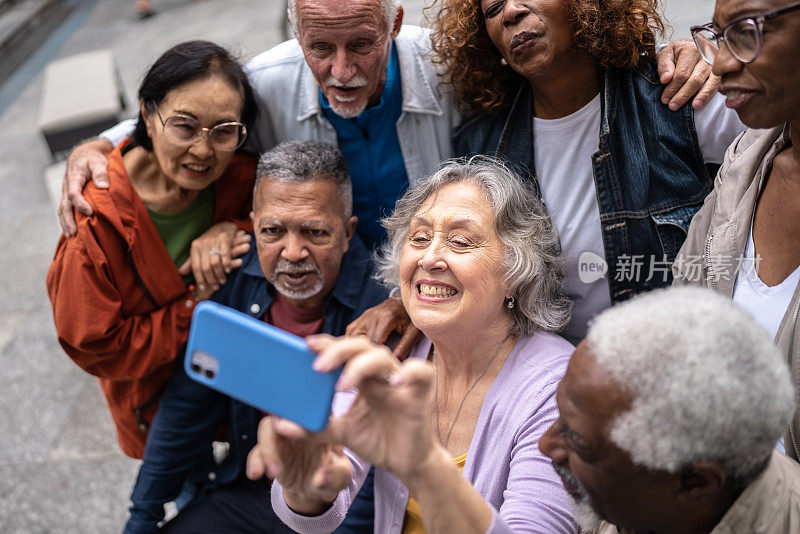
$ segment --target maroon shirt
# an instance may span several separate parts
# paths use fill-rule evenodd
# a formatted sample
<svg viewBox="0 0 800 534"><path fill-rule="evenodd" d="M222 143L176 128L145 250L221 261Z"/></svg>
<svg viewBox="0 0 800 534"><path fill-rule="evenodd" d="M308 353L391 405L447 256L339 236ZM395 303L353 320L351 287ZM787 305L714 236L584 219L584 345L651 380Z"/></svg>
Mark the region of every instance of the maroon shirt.
<svg viewBox="0 0 800 534"><path fill-rule="evenodd" d="M274 326L303 338L310 335L320 333L323 325L324 318L322 305L312 308L302 308L292 303L284 296L276 290L275 295L275 299L265 315L265 321Z"/></svg>

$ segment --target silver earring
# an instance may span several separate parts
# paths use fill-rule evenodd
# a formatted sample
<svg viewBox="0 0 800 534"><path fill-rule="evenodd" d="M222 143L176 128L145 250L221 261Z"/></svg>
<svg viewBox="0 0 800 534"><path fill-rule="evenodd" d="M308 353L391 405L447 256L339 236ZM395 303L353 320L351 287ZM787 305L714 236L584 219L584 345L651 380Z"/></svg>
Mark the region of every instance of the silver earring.
<svg viewBox="0 0 800 534"><path fill-rule="evenodd" d="M508 64L508 63L505 58L502 58L501 56L500 63L503 66L507 66Z"/></svg>
<svg viewBox="0 0 800 534"><path fill-rule="evenodd" d="M506 305L508 309L513 309L515 305L515 301L513 297L510 297L510 298L506 300Z"/></svg>

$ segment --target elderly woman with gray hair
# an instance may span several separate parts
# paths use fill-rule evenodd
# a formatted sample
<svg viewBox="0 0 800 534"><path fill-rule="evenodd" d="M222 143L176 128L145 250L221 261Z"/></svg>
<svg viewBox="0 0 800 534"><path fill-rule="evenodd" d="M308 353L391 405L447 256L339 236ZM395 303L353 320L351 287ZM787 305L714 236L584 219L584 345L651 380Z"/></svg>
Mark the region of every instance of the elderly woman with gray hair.
<svg viewBox="0 0 800 534"><path fill-rule="evenodd" d="M337 339L318 335L307 342L318 355L314 368L325 372L344 365L329 427L321 434L309 434L288 421L268 417L261 421L258 444L248 458L248 477L273 477L272 506L284 522L298 532L330 532L343 518L371 463L375 466L375 533L571 532L575 530L563 485L538 447L538 439L557 417L555 391L574 347L554 333L570 318L571 302L559 292L564 278L558 237L542 203L510 170L493 160L486 158L446 163L436 174L409 189L385 223L390 238L382 253L381 278L396 289L413 322L425 335L402 365L393 358L389 350L362 337Z"/></svg>

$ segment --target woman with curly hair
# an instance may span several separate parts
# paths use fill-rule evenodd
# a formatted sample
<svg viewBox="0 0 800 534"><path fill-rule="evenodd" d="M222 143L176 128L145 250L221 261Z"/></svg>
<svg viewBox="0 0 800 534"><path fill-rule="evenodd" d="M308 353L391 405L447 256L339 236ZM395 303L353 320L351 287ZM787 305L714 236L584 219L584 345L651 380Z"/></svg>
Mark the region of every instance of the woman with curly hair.
<svg viewBox="0 0 800 534"><path fill-rule="evenodd" d="M455 133L454 145L458 154L492 154L508 161L518 172L532 181L549 210L561 238L568 276L564 291L575 303L573 317L563 334L575 343L585 336L587 322L601 310L636 293L670 284L669 267L685 238L689 223L709 192L726 147L744 127L717 95L703 109L695 111L689 103L673 110L661 103L663 89L655 65L655 39L666 27L657 10L657 0L442 0L432 38L437 59L445 68L445 77L470 115Z"/></svg>

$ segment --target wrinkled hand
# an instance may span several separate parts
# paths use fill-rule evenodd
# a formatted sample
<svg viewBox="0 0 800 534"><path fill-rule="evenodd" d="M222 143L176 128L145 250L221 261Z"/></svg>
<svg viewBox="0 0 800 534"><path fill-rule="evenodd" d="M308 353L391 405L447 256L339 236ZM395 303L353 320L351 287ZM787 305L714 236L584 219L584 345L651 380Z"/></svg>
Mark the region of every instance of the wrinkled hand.
<svg viewBox="0 0 800 534"><path fill-rule="evenodd" d="M358 395L348 412L331 420L327 431L334 441L343 444L364 460L388 470L403 481L418 474L438 449L430 431L429 418L432 411L431 391L434 379L434 371L431 365L418 359L410 359L399 365L386 346L375 344L362 337L349 337L335 338L325 335L307 337L308 347L318 355L313 368L324 373L344 365L337 388L341 390L358 388Z"/></svg>
<svg viewBox="0 0 800 534"><path fill-rule="evenodd" d="M353 467L340 445L330 443L326 432L315 434L306 431L292 422L273 416L266 416L261 420L258 430L258 442L248 455L246 473L251 480L256 480L265 476L279 481L283 487L284 497L289 507L297 513L313 516L323 513L336 498L337 494L349 484L353 473Z"/></svg>
<svg viewBox="0 0 800 534"><path fill-rule="evenodd" d="M667 104L674 112L694 97L692 103L693 109L700 109L706 105L717 91L720 82L719 78L711 74L711 67L700 55L693 41L684 39L672 42L657 54L658 73L661 83L666 85L662 95L662 103Z"/></svg>
<svg viewBox="0 0 800 534"><path fill-rule="evenodd" d="M62 196L59 204L58 213L59 221L63 232L66 237L71 237L75 235L77 228L73 210L75 209L87 216L92 215L92 208L82 195L85 184L91 179L97 187L103 189L108 188L107 160L108 156L113 149L110 142L104 139L93 139L82 143L76 146L69 155L64 179L62 186Z"/></svg>
<svg viewBox="0 0 800 534"><path fill-rule="evenodd" d="M178 270L183 275L194 274L198 297L206 293L210 295L226 282L228 273L241 266L242 262L241 256L249 251L251 236L242 230L238 229L234 223L228 222L222 222L216 224L192 242L191 246L190 257Z"/></svg>
<svg viewBox="0 0 800 534"><path fill-rule="evenodd" d="M391 333L395 331L402 335L393 352L394 356L404 360L409 354L414 345L421 339L422 334L412 323L400 299L390 297L383 302L367 310L346 327L346 336L357 336L362 335L374 343L385 343Z"/></svg>

